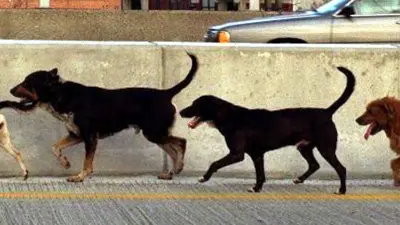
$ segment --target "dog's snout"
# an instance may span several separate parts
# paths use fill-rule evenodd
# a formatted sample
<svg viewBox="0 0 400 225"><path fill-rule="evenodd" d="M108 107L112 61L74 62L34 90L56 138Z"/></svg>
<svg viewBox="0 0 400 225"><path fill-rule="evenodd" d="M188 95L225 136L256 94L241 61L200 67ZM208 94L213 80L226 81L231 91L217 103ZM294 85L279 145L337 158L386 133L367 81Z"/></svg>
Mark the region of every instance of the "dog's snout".
<svg viewBox="0 0 400 225"><path fill-rule="evenodd" d="M19 97L22 95L20 94L24 92L24 88L20 85L22 84L18 85L11 89L10 92L13 96L18 97Z"/></svg>
<svg viewBox="0 0 400 225"><path fill-rule="evenodd" d="M33 90L33 92L25 88L23 85L20 84L10 90L10 92L14 97L23 98L28 98L30 100L36 101L38 98L35 92Z"/></svg>
<svg viewBox="0 0 400 225"><path fill-rule="evenodd" d="M366 123L363 117L364 116L361 116L359 117L355 120L357 124L362 125L366 125Z"/></svg>
<svg viewBox="0 0 400 225"><path fill-rule="evenodd" d="M191 111L193 111L191 107L187 107L187 108L182 109L179 113L181 117L191 117L193 116L193 112Z"/></svg>
<svg viewBox="0 0 400 225"><path fill-rule="evenodd" d="M15 87L10 90L10 93L15 96L16 92L17 92L18 86Z"/></svg>

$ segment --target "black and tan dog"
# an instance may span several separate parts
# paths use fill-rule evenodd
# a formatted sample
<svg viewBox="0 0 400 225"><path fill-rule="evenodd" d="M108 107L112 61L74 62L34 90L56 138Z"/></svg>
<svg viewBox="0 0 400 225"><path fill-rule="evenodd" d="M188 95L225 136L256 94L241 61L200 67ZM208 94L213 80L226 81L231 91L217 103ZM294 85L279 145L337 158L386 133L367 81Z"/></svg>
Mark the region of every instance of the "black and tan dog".
<svg viewBox="0 0 400 225"><path fill-rule="evenodd" d="M171 179L173 175L181 172L184 165L184 157L186 146L186 139L170 135L170 131L175 121L176 109L172 102L172 98L190 84L196 73L198 67L197 56L188 53L192 62L191 68L185 79L172 88L165 90L149 88L137 88L109 89L87 86L70 81L65 81L60 77L56 68L50 71L37 71L28 75L23 82L19 84L11 90L11 94L22 99L18 102L6 101L0 103L0 107L10 107L20 111L30 111L38 106L47 111L57 118L65 123L69 134L54 145L53 152L65 168L69 168L70 164L66 157L62 155L62 149L84 142L86 152L83 169L78 175L66 179L71 182L80 182L93 172L93 160L97 146L98 139L103 139L125 129L132 127L142 130L144 136L151 142L155 143L168 153L173 162L173 170L165 171L159 175L159 179Z"/></svg>
<svg viewBox="0 0 400 225"><path fill-rule="evenodd" d="M302 183L320 167L315 158L312 150L316 147L322 155L338 173L341 184L337 194L345 194L346 190L346 168L341 164L336 155L337 141L337 132L336 127L332 119L333 114L348 100L354 90L355 82L355 78L351 71L343 67L338 67L339 70L347 76L347 84L345 89L341 96L329 107L325 109L321 108L294 108L271 111L263 109L249 109L238 106L211 95L202 96L198 98L188 107L180 111L180 115L185 118L193 118L188 125L192 128L196 128L200 123L205 122L209 123L218 130L224 137L230 152L226 156L219 160L212 163L208 170L204 175L200 182L205 182L209 180L213 174L223 167L242 161L246 152L250 156L254 164L256 173L256 185L249 191L260 192L265 181L264 161L263 157L265 152L277 149L286 146L297 145L302 156L307 160L309 167L306 172L293 181L296 183Z"/></svg>

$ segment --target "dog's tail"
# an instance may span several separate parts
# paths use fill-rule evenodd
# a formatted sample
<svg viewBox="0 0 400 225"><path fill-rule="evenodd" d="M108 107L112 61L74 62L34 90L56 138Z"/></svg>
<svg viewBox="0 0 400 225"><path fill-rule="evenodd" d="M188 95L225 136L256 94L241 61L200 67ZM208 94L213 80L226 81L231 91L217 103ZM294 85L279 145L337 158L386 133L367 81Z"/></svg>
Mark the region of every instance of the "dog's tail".
<svg viewBox="0 0 400 225"><path fill-rule="evenodd" d="M185 78L185 79L173 87L169 89L166 90L170 95L172 97L179 93L181 91L190 84L190 83L193 79L198 69L198 61L197 57L193 54L186 52L191 59L192 65L190 70L188 74Z"/></svg>
<svg viewBox="0 0 400 225"><path fill-rule="evenodd" d="M341 96L330 106L326 109L332 114L334 114L350 97L354 90L355 84L355 77L353 73L348 69L344 67L337 67L337 69L343 73L346 76L347 80L346 88L345 89Z"/></svg>

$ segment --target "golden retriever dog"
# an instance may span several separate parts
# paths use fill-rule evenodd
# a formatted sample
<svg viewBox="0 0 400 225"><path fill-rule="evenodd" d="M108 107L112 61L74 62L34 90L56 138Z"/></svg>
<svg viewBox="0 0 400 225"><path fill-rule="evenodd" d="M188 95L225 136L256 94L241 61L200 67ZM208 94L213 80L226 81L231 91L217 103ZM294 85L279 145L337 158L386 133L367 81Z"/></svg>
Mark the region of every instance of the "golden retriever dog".
<svg viewBox="0 0 400 225"><path fill-rule="evenodd" d="M4 116L5 115L0 114L0 148L1 148L8 152L11 156L15 158L19 164L23 172L23 176L25 181L28 177L28 171L22 159L20 152L16 150L16 149L12 143L10 137L8 129L6 120Z"/></svg>
<svg viewBox="0 0 400 225"><path fill-rule="evenodd" d="M390 148L399 156L391 161L391 166L394 186L400 186L399 180L400 164L400 101L392 97L385 97L383 98L377 99L371 102L367 105L366 110L361 116L356 119L356 121L359 125L364 126L369 125L364 137L367 141L370 135L374 135L383 130L390 141Z"/></svg>

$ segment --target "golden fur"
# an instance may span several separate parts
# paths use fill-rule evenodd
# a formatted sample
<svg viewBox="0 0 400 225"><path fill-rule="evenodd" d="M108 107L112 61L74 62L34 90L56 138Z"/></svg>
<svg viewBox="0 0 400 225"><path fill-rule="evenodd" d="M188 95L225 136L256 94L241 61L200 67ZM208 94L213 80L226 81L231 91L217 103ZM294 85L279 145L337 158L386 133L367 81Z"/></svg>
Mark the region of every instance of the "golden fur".
<svg viewBox="0 0 400 225"><path fill-rule="evenodd" d="M369 103L366 108L366 111L356 120L359 125L371 125L366 134L364 138L368 139L369 134L373 135L383 130L390 141L390 149L394 151L397 155L397 157L391 161L391 165L393 180L395 186L400 186L399 180L400 164L400 101L392 97L386 97L377 99Z"/></svg>
<svg viewBox="0 0 400 225"><path fill-rule="evenodd" d="M4 116L5 115L0 114L0 148L1 148L8 152L11 156L15 158L19 164L22 170L23 176L25 180L28 178L28 172L24 163L21 156L20 152L16 150L16 149L12 143L10 137L8 129L6 120Z"/></svg>

